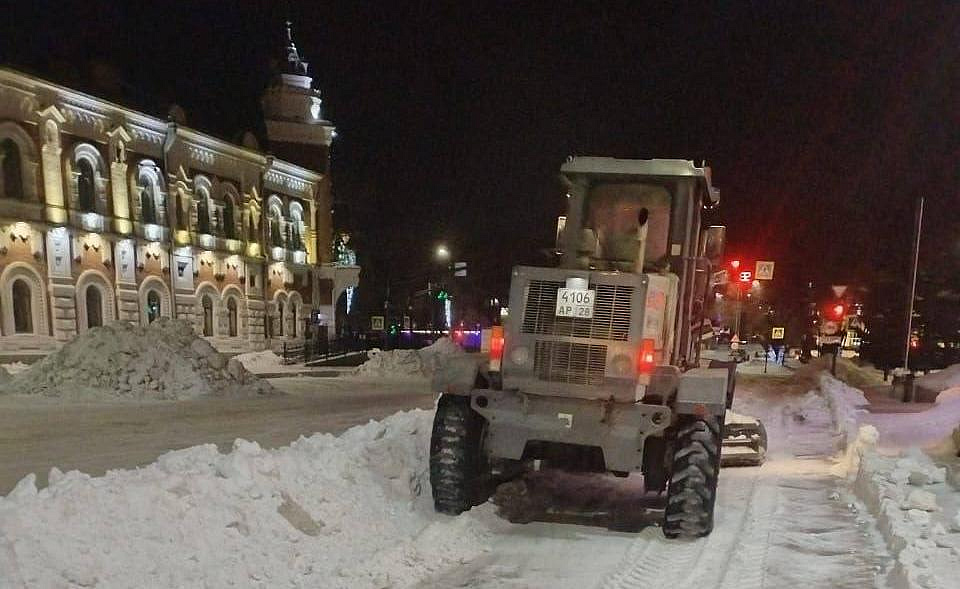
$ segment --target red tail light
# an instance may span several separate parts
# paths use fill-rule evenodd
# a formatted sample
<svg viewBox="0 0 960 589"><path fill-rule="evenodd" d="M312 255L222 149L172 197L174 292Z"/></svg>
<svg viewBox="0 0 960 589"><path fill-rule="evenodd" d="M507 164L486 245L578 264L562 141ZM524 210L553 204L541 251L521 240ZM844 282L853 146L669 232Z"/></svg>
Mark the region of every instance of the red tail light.
<svg viewBox="0 0 960 589"><path fill-rule="evenodd" d="M650 374L655 366L655 343L654 339L647 338L642 340L638 360L638 372L641 374Z"/></svg>
<svg viewBox="0 0 960 589"><path fill-rule="evenodd" d="M504 350L504 334L502 326L494 326L491 330L490 353L490 371L499 371L501 367L501 363Z"/></svg>

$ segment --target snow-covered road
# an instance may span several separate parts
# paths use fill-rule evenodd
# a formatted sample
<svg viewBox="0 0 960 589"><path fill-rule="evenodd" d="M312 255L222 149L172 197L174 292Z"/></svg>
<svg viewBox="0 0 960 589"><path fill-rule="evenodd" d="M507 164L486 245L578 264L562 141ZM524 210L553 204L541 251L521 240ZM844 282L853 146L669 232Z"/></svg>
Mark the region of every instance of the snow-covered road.
<svg viewBox="0 0 960 589"><path fill-rule="evenodd" d="M450 587L571 589L825 587L869 587L879 585L890 563L872 520L848 494L846 480L832 476L839 431L824 396L807 392L816 387L812 372L791 377L741 376L735 410L764 419L770 439L768 462L760 468L728 468L721 473L715 531L710 537L694 541L666 540L654 524L637 533L612 532L602 526L575 524L569 514L525 525L508 523L490 502L456 518L433 513L426 464L431 412L402 413L349 430L341 436L317 435L274 450L238 440L229 454L221 454L214 445L197 446L162 456L156 463L136 470L116 470L98 478L53 470L50 486L39 490L30 476L0 501L0 572L0 587L200 587L445 588ZM559 477L551 491L569 495L593 494L623 505L639 487L638 480L586 475ZM373 385L357 401L382 402ZM360 384L346 380L337 385L349 388Z"/></svg>

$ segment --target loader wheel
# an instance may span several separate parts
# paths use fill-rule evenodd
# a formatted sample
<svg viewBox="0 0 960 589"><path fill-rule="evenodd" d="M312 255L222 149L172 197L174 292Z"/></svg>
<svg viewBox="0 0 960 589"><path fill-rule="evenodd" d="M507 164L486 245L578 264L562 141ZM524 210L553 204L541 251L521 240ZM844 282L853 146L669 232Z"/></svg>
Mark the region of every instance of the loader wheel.
<svg viewBox="0 0 960 589"><path fill-rule="evenodd" d="M678 425L676 443L672 464L672 473L667 493L667 503L663 525L663 533L668 538L695 538L709 535L713 528L713 520L720 461L721 440L719 424L715 417L703 418L684 417Z"/></svg>
<svg viewBox="0 0 960 589"><path fill-rule="evenodd" d="M481 442L484 419L470 407L470 398L444 394L439 400L432 431L430 450L430 478L435 510L441 513L457 515L486 500L490 494L486 491L487 484L483 475L483 463L481 452Z"/></svg>

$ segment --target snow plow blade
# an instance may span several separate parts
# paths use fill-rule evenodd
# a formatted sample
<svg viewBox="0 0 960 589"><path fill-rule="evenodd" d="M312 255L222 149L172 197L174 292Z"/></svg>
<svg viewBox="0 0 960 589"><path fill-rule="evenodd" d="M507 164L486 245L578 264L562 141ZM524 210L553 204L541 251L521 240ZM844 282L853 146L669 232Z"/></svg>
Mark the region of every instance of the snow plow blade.
<svg viewBox="0 0 960 589"><path fill-rule="evenodd" d="M753 417L736 414L728 410L725 417L725 423L722 442L721 461L721 467L738 466L759 466L764 462L767 446L767 435L762 422Z"/></svg>

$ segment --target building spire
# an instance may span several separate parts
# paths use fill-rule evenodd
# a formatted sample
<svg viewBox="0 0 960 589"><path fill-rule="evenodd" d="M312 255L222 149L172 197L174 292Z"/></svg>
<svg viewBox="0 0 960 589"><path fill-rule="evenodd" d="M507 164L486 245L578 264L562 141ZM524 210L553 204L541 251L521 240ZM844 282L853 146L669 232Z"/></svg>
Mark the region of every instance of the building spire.
<svg viewBox="0 0 960 589"><path fill-rule="evenodd" d="M292 35L292 22L288 19L286 22L286 38L283 56L284 56L283 64L281 68L283 73L304 76L308 76L308 62L302 60L294 43Z"/></svg>

